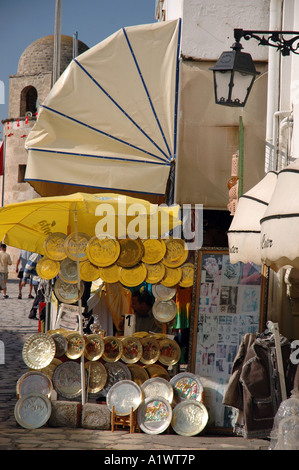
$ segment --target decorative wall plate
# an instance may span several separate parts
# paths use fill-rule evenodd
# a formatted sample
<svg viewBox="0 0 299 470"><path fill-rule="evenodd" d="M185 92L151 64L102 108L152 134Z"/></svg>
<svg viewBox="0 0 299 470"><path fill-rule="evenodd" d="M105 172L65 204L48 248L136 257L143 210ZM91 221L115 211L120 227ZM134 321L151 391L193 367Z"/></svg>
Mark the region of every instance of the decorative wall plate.
<svg viewBox="0 0 299 470"><path fill-rule="evenodd" d="M87 259L86 249L88 241L90 240L90 236L85 233L81 232L76 233L74 232L67 236L65 240L64 245L65 251L68 257L76 262L78 255L79 261L83 261Z"/></svg>
<svg viewBox="0 0 299 470"><path fill-rule="evenodd" d="M102 357L104 350L104 341L100 334L91 334L84 337L85 340L84 357L90 361L96 361Z"/></svg>
<svg viewBox="0 0 299 470"><path fill-rule="evenodd" d="M202 397L203 387L201 382L198 376L192 373L187 372L183 372L174 376L170 381L174 389L174 402L178 403L185 400L194 400L201 401Z"/></svg>
<svg viewBox="0 0 299 470"><path fill-rule="evenodd" d="M100 276L99 276L104 282L109 283L114 283L119 282L120 278L120 274L121 268L116 264L114 264L108 267L99 268L99 272Z"/></svg>
<svg viewBox="0 0 299 470"><path fill-rule="evenodd" d="M158 364L150 364L152 365L148 365L144 366L144 367L148 373L148 374L150 378L155 377L160 377L164 378L169 381L170 381L170 377L166 369L162 366Z"/></svg>
<svg viewBox="0 0 299 470"><path fill-rule="evenodd" d="M157 284L161 282L165 275L165 267L162 262L160 262L156 264L145 264L146 270L147 270L147 274L145 280L148 284Z"/></svg>
<svg viewBox="0 0 299 470"><path fill-rule="evenodd" d="M67 348L67 340L65 336L59 333L55 333L51 335L55 343L56 348L55 357L57 358L61 357L66 354Z"/></svg>
<svg viewBox="0 0 299 470"><path fill-rule="evenodd" d="M168 323L172 321L176 316L177 311L176 304L173 300L164 301L158 300L156 300L153 305L152 311L155 318L158 322L164 323Z"/></svg>
<svg viewBox="0 0 299 470"><path fill-rule="evenodd" d="M56 296L61 302L69 304L75 303L78 299L82 297L84 291L84 287L83 282L80 282L80 291L78 294L78 288L77 283L75 284L71 284L66 282L59 278L55 281L54 290L54 292Z"/></svg>
<svg viewBox="0 0 299 470"><path fill-rule="evenodd" d="M41 369L45 367L50 364L53 359L55 355L56 348L55 343L52 337L47 334L43 333L38 333L30 336L25 343L23 347L22 356L25 363L29 368L36 370Z"/></svg>
<svg viewBox="0 0 299 470"><path fill-rule="evenodd" d="M89 260L84 260L86 261L81 262L79 266L80 279L87 282L92 282L97 280L100 276L100 268L91 263Z"/></svg>
<svg viewBox="0 0 299 470"><path fill-rule="evenodd" d="M73 284L78 282L78 275L79 275L77 267L77 262L69 258L67 258L60 262L60 270L59 274L62 280L68 283L69 283Z"/></svg>
<svg viewBox="0 0 299 470"><path fill-rule="evenodd" d="M108 392L106 401L108 407L111 412L114 406L115 414L122 416L129 415L131 411L135 411L139 406L142 401L142 393L141 389L138 384L131 380L122 380L122 381L113 385Z"/></svg>
<svg viewBox="0 0 299 470"><path fill-rule="evenodd" d="M123 346L121 340L113 336L108 336L104 338L104 351L102 357L106 362L114 362L118 361L121 357L123 353Z"/></svg>
<svg viewBox="0 0 299 470"><path fill-rule="evenodd" d="M82 388L81 379L81 375L80 364L74 361L67 361L60 364L55 370L52 378L54 387L58 395L68 399L72 399L78 397L81 393Z"/></svg>
<svg viewBox="0 0 299 470"><path fill-rule="evenodd" d="M186 260L188 256L188 249L187 245L184 240L180 239L169 239L165 240L166 252L163 259L163 263L168 267L172 268L176 268L182 265Z"/></svg>
<svg viewBox="0 0 299 470"><path fill-rule="evenodd" d="M178 284L182 287L189 287L193 286L194 278L194 265L191 263L185 263L185 264L181 266L182 273L182 277L180 283Z"/></svg>
<svg viewBox="0 0 299 470"><path fill-rule="evenodd" d="M73 332L68 335L66 339L67 339L67 345L66 356L70 359L77 359L82 356L83 352L84 354L85 342L84 338L80 333L76 332Z"/></svg>
<svg viewBox="0 0 299 470"><path fill-rule="evenodd" d="M180 403L175 406L173 413L171 424L174 431L178 434L184 436L194 436L200 433L205 427L208 421L208 413L206 407L201 403L195 400L188 400Z"/></svg>
<svg viewBox="0 0 299 470"><path fill-rule="evenodd" d="M17 382L16 388L16 392L18 397L32 393L37 393L42 394L50 398L51 392L53 388L51 380L48 376L44 374L39 371L31 371L22 375Z"/></svg>
<svg viewBox="0 0 299 470"><path fill-rule="evenodd" d="M101 391L104 387L107 381L108 374L106 369L101 362L95 362L89 361L85 364L85 368L87 372L87 389L89 393L97 393Z"/></svg>
<svg viewBox="0 0 299 470"><path fill-rule="evenodd" d="M144 253L144 249L141 240L137 239L126 238L119 240L120 246L120 252L119 256L117 260L117 264L122 267L128 268L136 265L140 262L142 258Z"/></svg>
<svg viewBox="0 0 299 470"><path fill-rule="evenodd" d="M172 409L170 404L167 399L158 396L156 397L149 397L145 399L139 408L137 414L137 418L140 429L144 432L148 434L159 434L163 432L167 429L171 422L172 416Z"/></svg>
<svg viewBox="0 0 299 470"><path fill-rule="evenodd" d="M149 397L155 397L159 396L164 398L171 404L173 400L173 388L169 381L161 377L153 377L145 381L141 386L145 399Z"/></svg>
<svg viewBox="0 0 299 470"><path fill-rule="evenodd" d="M56 232L51 234L45 239L43 247L45 252L45 256L53 260L57 261L61 261L67 257L64 246L64 243L66 236L65 234L58 232Z"/></svg>
<svg viewBox="0 0 299 470"><path fill-rule="evenodd" d="M113 363L104 363L104 367L106 368L108 375L107 381L103 391L103 395L106 395L111 387L116 383L122 380L131 380L132 376L128 366L121 362L117 362Z"/></svg>
<svg viewBox="0 0 299 470"><path fill-rule="evenodd" d="M166 250L166 246L164 240L156 239L145 239L147 240L143 240L144 252L144 254L142 258L142 261L147 264L155 264L160 262L163 258L165 254Z"/></svg>
<svg viewBox="0 0 299 470"><path fill-rule="evenodd" d="M46 424L49 419L51 415L51 402L45 395L37 393L32 393L27 395L22 396L17 402L15 406L14 412L15 418L18 424L22 427L28 429L36 429L41 427Z"/></svg>
<svg viewBox="0 0 299 470"><path fill-rule="evenodd" d="M127 366L131 373L132 380L140 386L147 380L148 380L149 376L146 370L141 366L137 364L128 364L128 366Z"/></svg>
<svg viewBox="0 0 299 470"><path fill-rule="evenodd" d="M160 349L158 341L156 339L149 335L146 336L140 339L142 346L143 350L142 355L140 359L140 362L147 365L155 363L159 358L160 354Z"/></svg>
<svg viewBox="0 0 299 470"><path fill-rule="evenodd" d="M54 278L58 275L60 267L60 263L59 262L46 257L41 257L43 258L40 258L36 265L36 271L38 275L41 279L50 280Z"/></svg>
<svg viewBox="0 0 299 470"><path fill-rule="evenodd" d="M177 289L176 287L167 287L160 283L161 284L154 285L152 288L152 292L155 298L159 300L165 300L163 301L174 299L172 298L176 295Z"/></svg>
<svg viewBox="0 0 299 470"><path fill-rule="evenodd" d="M161 280L161 284L167 287L172 287L176 286L180 283L182 276L182 271L180 267L174 268L170 268L166 266L165 271L165 275L162 281Z"/></svg>
<svg viewBox="0 0 299 470"><path fill-rule="evenodd" d="M55 368L63 362L57 358L54 357L54 358L50 364L44 368L39 371L46 375L52 380L53 375Z"/></svg>
<svg viewBox="0 0 299 470"><path fill-rule="evenodd" d="M120 282L125 286L130 287L134 287L139 285L143 283L146 278L147 273L146 266L142 263L139 264L131 268L121 268L120 273Z"/></svg>
<svg viewBox="0 0 299 470"><path fill-rule="evenodd" d="M123 352L121 358L124 362L128 364L132 364L137 362L140 360L143 351L141 342L140 341L137 337L130 336L126 336L122 338Z"/></svg>
<svg viewBox="0 0 299 470"><path fill-rule="evenodd" d="M180 347L177 342L171 339L167 338L159 341L160 353L159 361L163 364L168 366L176 364L180 359L181 355L181 351Z"/></svg>
<svg viewBox="0 0 299 470"><path fill-rule="evenodd" d="M118 240L109 237L101 238L94 236L89 241L87 245L86 250L87 256L90 262L99 267L106 267L110 266L115 263L119 256L120 252L120 245Z"/></svg>

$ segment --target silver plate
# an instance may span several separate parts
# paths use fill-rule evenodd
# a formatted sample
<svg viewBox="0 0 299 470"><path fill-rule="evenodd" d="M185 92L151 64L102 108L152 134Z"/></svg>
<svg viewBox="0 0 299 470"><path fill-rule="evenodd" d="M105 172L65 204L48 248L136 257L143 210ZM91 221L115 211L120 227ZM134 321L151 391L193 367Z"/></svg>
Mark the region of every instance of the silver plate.
<svg viewBox="0 0 299 470"><path fill-rule="evenodd" d="M170 404L166 398L157 396L155 397L149 397L145 399L139 408L137 414L137 418L139 426L141 430L148 434L159 434L163 432L167 429L171 422L172 416L172 409Z"/></svg>
<svg viewBox="0 0 299 470"><path fill-rule="evenodd" d="M78 282L78 277L79 275L77 267L77 262L69 258L67 258L60 262L60 270L59 274L62 279L66 282L73 284L74 284Z"/></svg>
<svg viewBox="0 0 299 470"><path fill-rule="evenodd" d="M53 374L52 380L53 380L54 387L58 395L60 395L65 398L71 399L77 397L81 394L82 387L81 380L81 375L80 364L76 362L72 361L67 361L57 366Z"/></svg>
<svg viewBox="0 0 299 470"><path fill-rule="evenodd" d="M198 376L192 373L184 372L176 375L169 381L173 387L174 391L174 401L177 403L187 400L192 400L201 401L202 397L203 387L201 382Z"/></svg>
<svg viewBox="0 0 299 470"><path fill-rule="evenodd" d="M173 320L176 316L177 311L176 304L173 300L169 300L165 301L161 300L156 300L153 305L152 311L154 316L156 320L162 323L168 323Z"/></svg>
<svg viewBox="0 0 299 470"><path fill-rule="evenodd" d="M208 413L206 407L201 403L195 400L188 400L180 403L175 406L173 413L171 424L174 431L178 434L184 436L194 436L200 433L205 427L208 421Z"/></svg>
<svg viewBox="0 0 299 470"><path fill-rule="evenodd" d="M56 348L55 357L58 358L63 357L61 356L65 355L67 348L67 341L66 337L59 333L55 333L51 335L55 343Z"/></svg>
<svg viewBox="0 0 299 470"><path fill-rule="evenodd" d="M165 398L171 404L173 400L173 388L171 384L165 379L160 377L154 377L156 378L151 378L145 381L141 386L141 388L144 394L145 398L154 397L159 396Z"/></svg>
<svg viewBox="0 0 299 470"><path fill-rule="evenodd" d="M157 284L152 286L152 292L155 298L159 300L165 300L163 301L170 300L175 296L177 289L176 287L168 287L164 286L161 284Z"/></svg>
<svg viewBox="0 0 299 470"><path fill-rule="evenodd" d="M106 396L111 387L116 383L122 380L130 380L133 378L129 369L124 363L120 362L115 362L117 363L104 363L104 365L107 371L108 375L107 381L105 386L102 392L103 395Z"/></svg>
<svg viewBox="0 0 299 470"><path fill-rule="evenodd" d="M32 393L23 396L18 400L15 406L14 412L15 418L18 424L24 428L29 429L36 429L41 427L46 424L51 415L51 402L45 395L37 393Z"/></svg>
<svg viewBox="0 0 299 470"><path fill-rule="evenodd" d="M38 371L31 371L22 375L17 382L16 389L17 396L19 397L33 393L38 393L47 396L49 399L53 388L50 378L46 375Z"/></svg>
<svg viewBox="0 0 299 470"><path fill-rule="evenodd" d="M107 406L111 412L114 406L115 414L122 416L129 415L132 409L133 412L138 408L142 401L142 393L141 389L138 384L131 380L122 380L111 387L107 395Z"/></svg>

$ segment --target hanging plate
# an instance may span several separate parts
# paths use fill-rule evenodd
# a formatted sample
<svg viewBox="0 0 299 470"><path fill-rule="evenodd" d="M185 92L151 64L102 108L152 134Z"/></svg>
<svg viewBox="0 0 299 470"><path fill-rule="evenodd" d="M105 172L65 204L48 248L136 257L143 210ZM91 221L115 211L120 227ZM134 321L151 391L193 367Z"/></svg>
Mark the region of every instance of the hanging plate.
<svg viewBox="0 0 299 470"><path fill-rule="evenodd" d="M47 334L43 333L39 333L32 335L28 338L23 347L22 356L25 363L28 367L35 370L43 368L50 364L53 359L55 355L56 348L55 343L52 337Z"/></svg>
<svg viewBox="0 0 299 470"><path fill-rule="evenodd" d="M160 349L158 341L156 339L149 335L147 335L147 336L140 339L142 346L143 351L140 360L143 364L147 364L147 365L155 363L159 358L160 354Z"/></svg>
<svg viewBox="0 0 299 470"><path fill-rule="evenodd" d="M66 361L57 366L53 374L52 378L54 387L58 395L68 399L72 399L78 397L81 393L82 388L81 381L81 373L80 364L74 361Z"/></svg>
<svg viewBox="0 0 299 470"><path fill-rule="evenodd" d="M74 232L66 237L64 244L66 254L72 261L77 261L77 256L78 254L79 262L83 261L87 259L86 249L88 241L90 240L90 236L85 233L80 232L76 233Z"/></svg>
<svg viewBox="0 0 299 470"><path fill-rule="evenodd" d="M176 364L180 359L181 355L181 351L180 347L176 341L166 338L168 339L160 340L159 342L160 350L160 354L159 361L163 364L168 366Z"/></svg>
<svg viewBox="0 0 299 470"><path fill-rule="evenodd" d="M72 333L70 333L67 337L67 345L66 356L70 359L77 359L82 356L85 346L85 342L84 338L80 333L76 332Z"/></svg>
<svg viewBox="0 0 299 470"><path fill-rule="evenodd" d="M74 284L78 282L78 275L77 262L69 258L67 258L60 262L60 270L59 274L62 280L68 283Z"/></svg>
<svg viewBox="0 0 299 470"><path fill-rule="evenodd" d="M104 282L109 283L114 283L119 282L120 278L120 273L121 269L118 265L114 264L108 267L99 268L99 276Z"/></svg>
<svg viewBox="0 0 299 470"><path fill-rule="evenodd" d="M17 382L16 389L16 393L18 397L20 397L32 393L37 393L42 394L50 398L51 392L53 388L52 383L49 377L39 371L31 371L22 375Z"/></svg>
<svg viewBox="0 0 299 470"><path fill-rule="evenodd" d="M176 295L177 289L176 287L167 287L161 284L157 284L152 287L152 292L155 298L159 300L165 300L163 301L170 300Z"/></svg>
<svg viewBox="0 0 299 470"><path fill-rule="evenodd" d="M134 287L139 285L143 283L146 278L147 273L145 265L141 262L140 264L131 268L121 268L120 275L120 282L125 286L130 287Z"/></svg>
<svg viewBox="0 0 299 470"><path fill-rule="evenodd" d="M92 282L97 280L100 276L100 268L91 263L89 260L86 260L79 264L80 279L87 282Z"/></svg>
<svg viewBox="0 0 299 470"><path fill-rule="evenodd" d="M167 429L171 422L172 416L172 409L170 404L166 398L157 396L155 397L147 397L138 409L137 417L138 423L142 431L148 434L159 434L163 432Z"/></svg>
<svg viewBox="0 0 299 470"><path fill-rule="evenodd" d="M61 302L69 304L75 303L78 299L82 297L84 291L84 287L83 282L80 282L80 291L78 294L78 288L77 283L75 284L71 284L66 282L59 278L55 281L54 290L54 292L56 296Z"/></svg>
<svg viewBox="0 0 299 470"><path fill-rule="evenodd" d="M173 287L179 284L181 280L182 276L182 271L180 267L174 268L170 268L166 266L165 269L165 275L162 281L161 280L161 284L167 287Z"/></svg>
<svg viewBox="0 0 299 470"><path fill-rule="evenodd" d="M132 377L129 368L124 363L120 362L117 362L113 363L105 363L104 366L107 370L108 376L106 384L102 393L103 395L107 395L108 392L114 383L116 383L122 380L131 380Z"/></svg>
<svg viewBox="0 0 299 470"><path fill-rule="evenodd" d="M165 254L166 250L166 246L164 240L156 239L145 239L147 240L143 240L144 254L142 258L142 261L147 264L156 264L160 262L163 258Z"/></svg>
<svg viewBox="0 0 299 470"><path fill-rule="evenodd" d="M169 239L165 240L166 252L162 261L166 266L172 268L176 268L182 265L186 260L188 256L188 249L187 245L184 240L180 239Z"/></svg>
<svg viewBox="0 0 299 470"><path fill-rule="evenodd" d="M65 355L67 348L67 340L65 336L59 333L55 333L51 335L55 343L56 348L55 357L58 358L63 356L64 355Z"/></svg>
<svg viewBox="0 0 299 470"><path fill-rule="evenodd" d="M128 364L132 364L137 362L140 360L143 351L141 342L138 338L131 336L124 336L126 337L122 338L123 352L121 358L124 362Z"/></svg>
<svg viewBox="0 0 299 470"><path fill-rule="evenodd" d="M146 270L147 270L147 274L145 280L148 284L157 284L161 282L165 275L165 267L162 262L155 264L145 264Z"/></svg>
<svg viewBox="0 0 299 470"><path fill-rule="evenodd" d="M41 279L50 280L54 278L58 275L60 267L60 263L59 262L46 257L43 257L37 262L36 267L36 271L38 275Z"/></svg>
<svg viewBox="0 0 299 470"><path fill-rule="evenodd" d="M125 268L129 268L134 266L138 264L141 260L143 256L144 252L143 244L140 239L135 239L127 238L119 240L120 246L120 253L117 262L118 265Z"/></svg>
<svg viewBox="0 0 299 470"><path fill-rule="evenodd" d="M141 386L145 399L150 397L154 397L158 396L164 398L171 404L173 400L173 388L169 381L161 377L153 377L155 378L150 378L144 382Z"/></svg>
<svg viewBox="0 0 299 470"><path fill-rule="evenodd" d="M114 408L116 415L122 416L129 415L133 408L133 412L137 409L142 401L142 393L141 389L138 384L131 380L122 380L122 381L113 385L110 389L107 395L107 405L110 411Z"/></svg>
<svg viewBox="0 0 299 470"><path fill-rule="evenodd" d="M200 433L205 427L208 421L208 413L206 407L201 403L195 400L187 400L176 405L174 409L172 418L171 423L173 430L178 434L184 436L194 436Z"/></svg>
<svg viewBox="0 0 299 470"><path fill-rule="evenodd" d="M115 263L119 256L120 250L120 245L117 239L107 237L103 238L98 238L96 235L89 240L86 249L87 256L90 262L99 267L105 267L110 266Z"/></svg>
<svg viewBox="0 0 299 470"><path fill-rule="evenodd" d="M132 380L140 386L147 380L148 380L149 376L146 370L141 366L137 364L128 364L128 366L127 366L131 373L132 379Z"/></svg>
<svg viewBox="0 0 299 470"><path fill-rule="evenodd" d="M87 372L87 380L88 388L87 388L89 393L97 393L101 391L105 385L107 381L108 374L106 369L102 363L98 362L92 362L90 361L85 364L85 368Z"/></svg>
<svg viewBox="0 0 299 470"><path fill-rule="evenodd" d="M162 366L158 364L150 364L152 365L148 365L144 366L150 377L160 377L164 378L169 381L170 381L170 377L166 369Z"/></svg>
<svg viewBox="0 0 299 470"><path fill-rule="evenodd" d="M40 371L52 380L53 375L55 368L63 362L55 357L50 364L44 368L42 369L40 369Z"/></svg>
<svg viewBox="0 0 299 470"><path fill-rule="evenodd" d="M191 263L185 263L185 264L181 266L182 273L182 277L180 283L178 284L182 287L189 287L193 286L194 276L194 265Z"/></svg>
<svg viewBox="0 0 299 470"><path fill-rule="evenodd" d="M155 318L158 322L164 323L168 323L172 321L175 317L177 312L176 303L172 300L165 301L157 300L156 300L153 305L152 311Z"/></svg>
<svg viewBox="0 0 299 470"><path fill-rule="evenodd" d="M121 357L123 352L123 346L121 341L117 338L113 336L108 336L104 338L104 351L102 357L106 362L114 362L118 361Z"/></svg>
<svg viewBox="0 0 299 470"><path fill-rule="evenodd" d="M55 233L50 234L45 240L43 245L46 257L53 260L57 261L61 261L67 257L67 255L65 251L64 243L66 236L65 234L59 232L55 232Z"/></svg>
<svg viewBox="0 0 299 470"><path fill-rule="evenodd" d="M104 350L104 341L102 337L98 334L91 334L84 337L85 340L84 357L90 361L96 361L102 357Z"/></svg>
<svg viewBox="0 0 299 470"><path fill-rule="evenodd" d="M36 429L41 427L46 424L49 419L51 415L51 402L45 395L37 393L32 393L22 396L17 402L14 411L15 418L18 424L22 427L28 429Z"/></svg>
<svg viewBox="0 0 299 470"><path fill-rule="evenodd" d="M201 401L202 397L203 387L199 378L197 375L188 372L184 372L176 375L170 381L174 389L174 402L178 403L185 400L194 400Z"/></svg>

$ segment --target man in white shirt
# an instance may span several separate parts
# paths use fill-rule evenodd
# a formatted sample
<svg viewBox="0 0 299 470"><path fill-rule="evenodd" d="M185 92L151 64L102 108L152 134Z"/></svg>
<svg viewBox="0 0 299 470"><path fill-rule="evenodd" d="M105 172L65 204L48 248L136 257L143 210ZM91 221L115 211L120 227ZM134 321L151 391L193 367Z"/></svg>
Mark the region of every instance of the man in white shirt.
<svg viewBox="0 0 299 470"><path fill-rule="evenodd" d="M10 256L6 251L6 245L2 243L1 242L0 253L0 286L3 291L3 298L6 299L10 296L7 295L7 288L8 270L8 266L13 264Z"/></svg>

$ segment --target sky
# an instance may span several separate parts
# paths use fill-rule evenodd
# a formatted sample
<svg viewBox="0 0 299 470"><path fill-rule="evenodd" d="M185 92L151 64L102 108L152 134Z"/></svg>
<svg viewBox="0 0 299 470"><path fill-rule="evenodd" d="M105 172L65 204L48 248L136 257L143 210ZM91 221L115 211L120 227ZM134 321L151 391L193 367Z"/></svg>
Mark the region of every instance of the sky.
<svg viewBox="0 0 299 470"><path fill-rule="evenodd" d="M33 42L41 37L54 34L55 22L55 10L56 0L0 0L0 90L4 89L4 97L1 90L0 94L0 142L3 137L3 127L1 120L8 119L9 76L17 73L19 59L26 48ZM61 27L61 34L72 36L78 31L78 39L84 42L88 47L92 47L123 27L156 22L155 15L155 0L62 0Z"/></svg>

